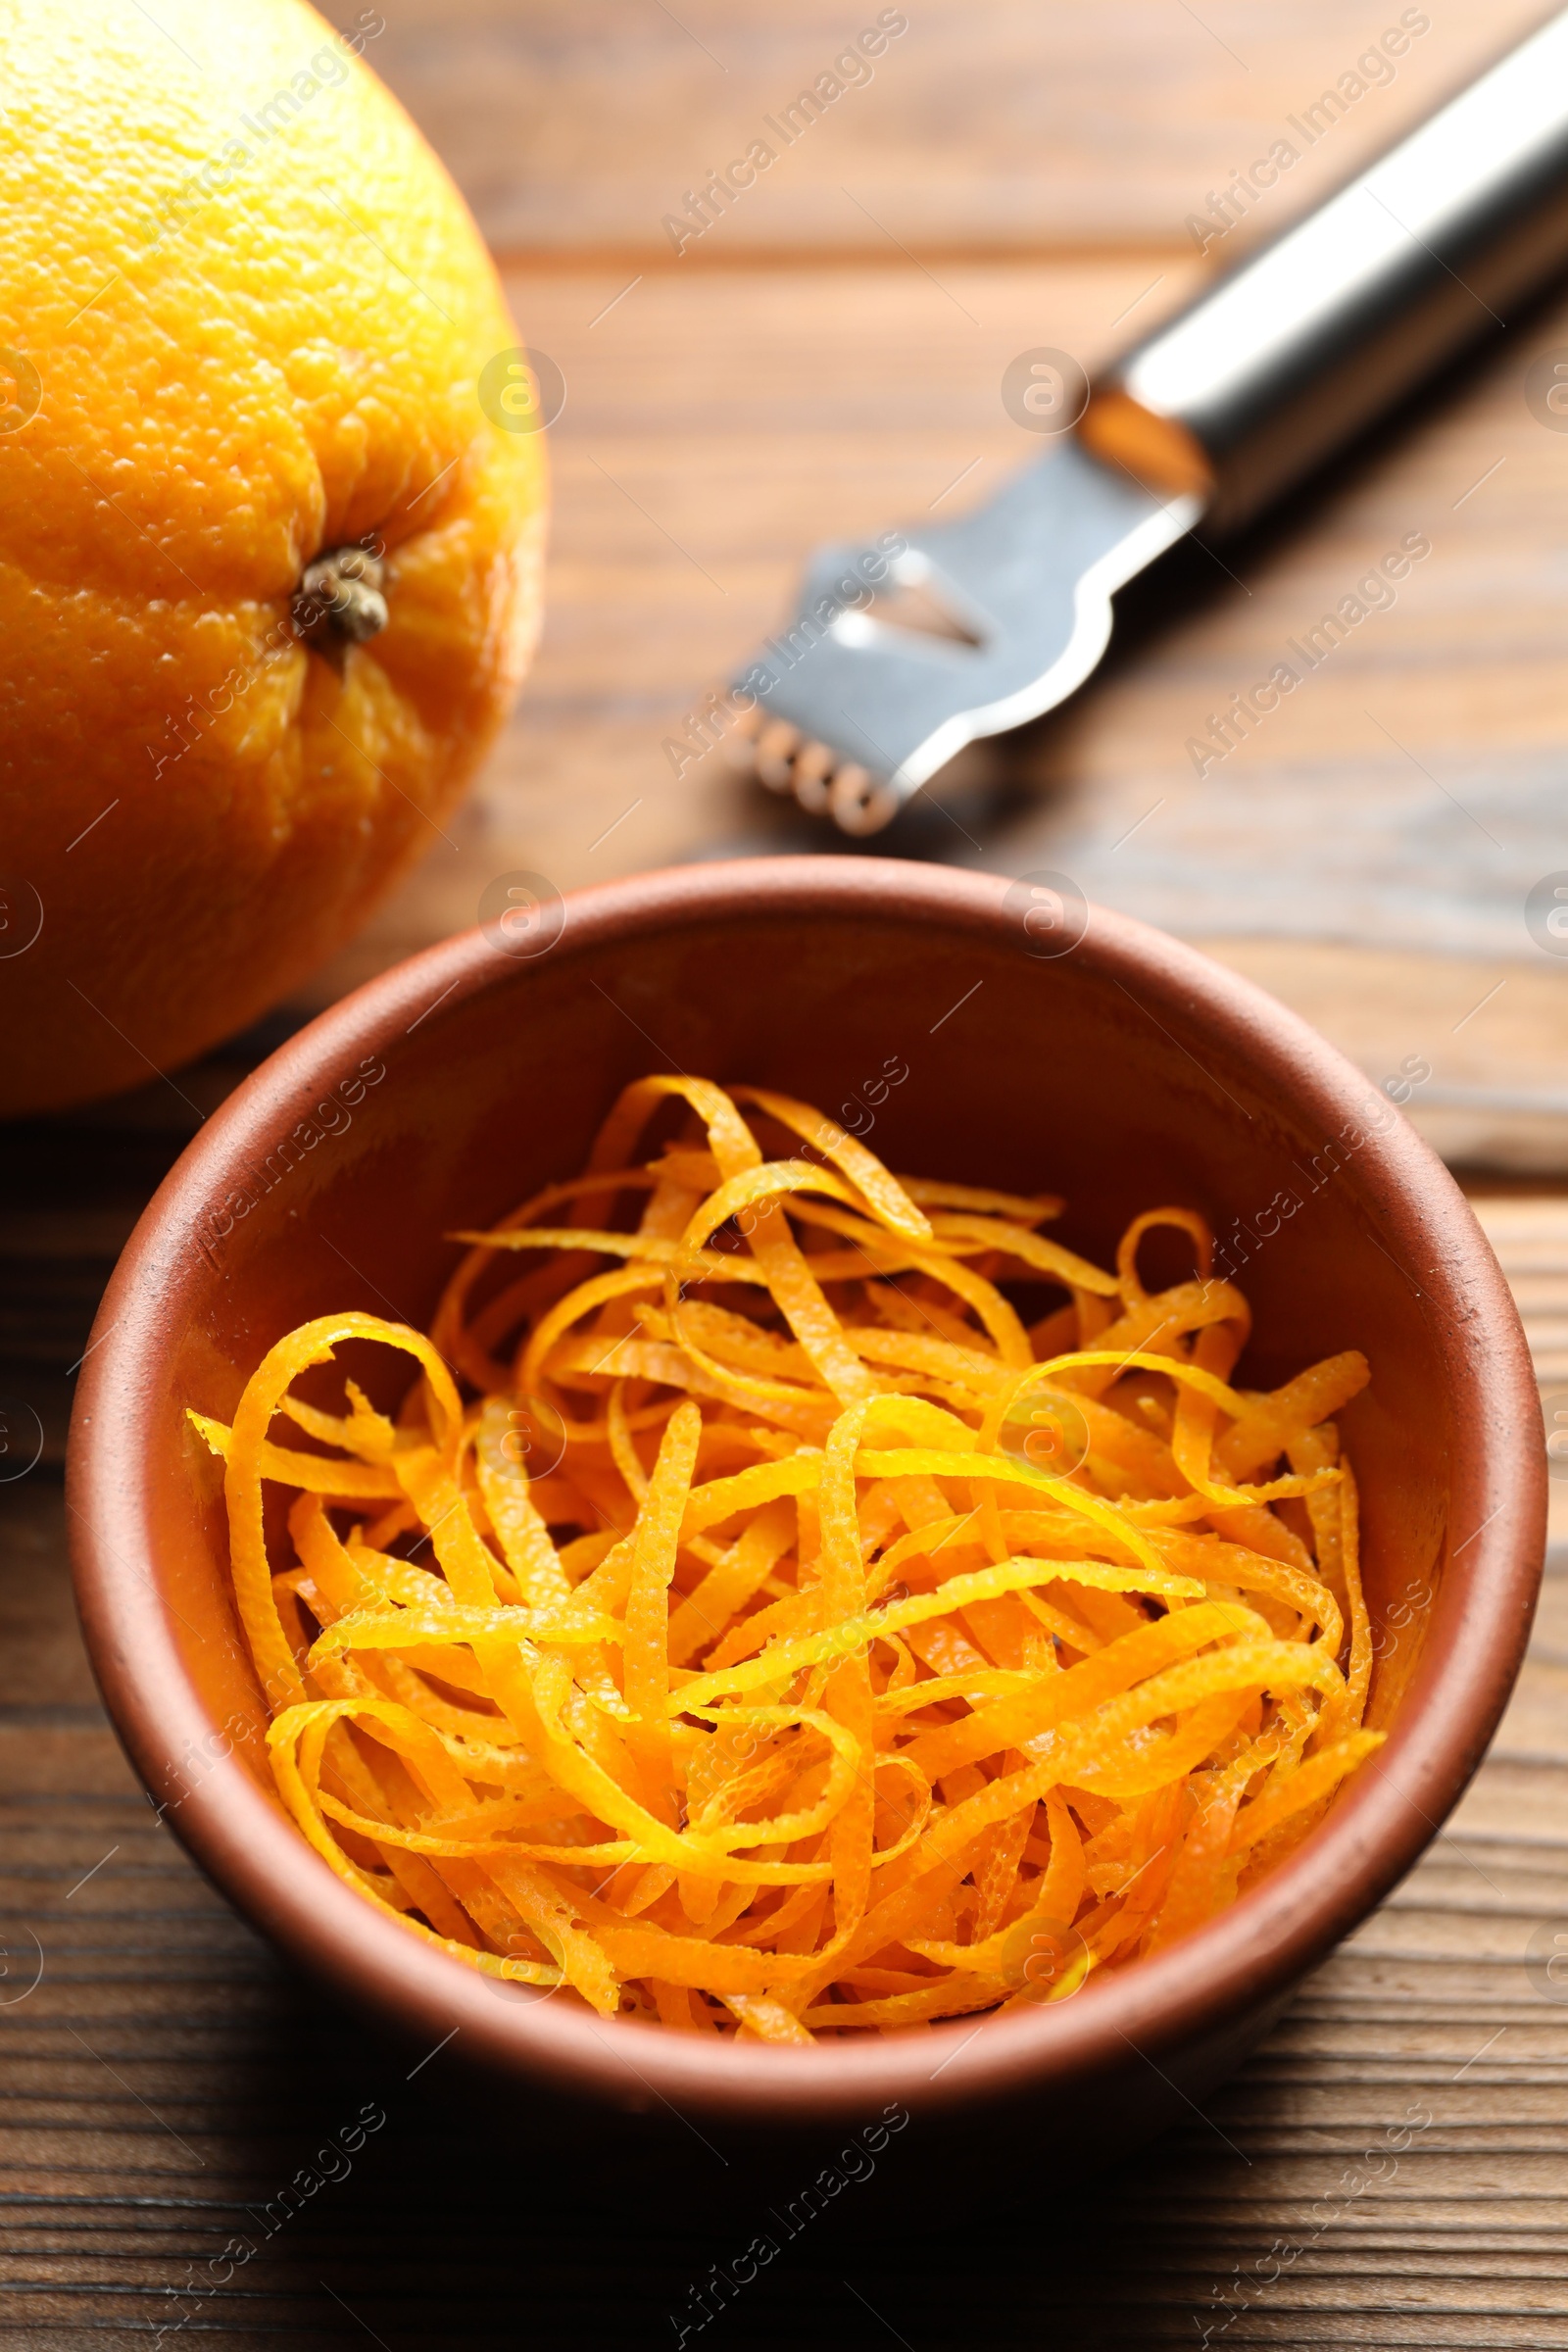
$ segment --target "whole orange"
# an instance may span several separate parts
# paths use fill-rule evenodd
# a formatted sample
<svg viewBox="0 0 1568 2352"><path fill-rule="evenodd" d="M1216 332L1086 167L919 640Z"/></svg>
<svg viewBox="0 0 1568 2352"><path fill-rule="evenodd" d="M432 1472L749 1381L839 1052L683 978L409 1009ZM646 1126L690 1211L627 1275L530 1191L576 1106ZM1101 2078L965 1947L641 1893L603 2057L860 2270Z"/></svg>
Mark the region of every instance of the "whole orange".
<svg viewBox="0 0 1568 2352"><path fill-rule="evenodd" d="M503 718L532 650L539 614L546 477L532 382L492 264L447 173L359 54L381 26L373 10L341 36L299 0L53 0L46 10L0 4L0 144L6 191L0 239L0 1111L57 1106L146 1081L247 1023L330 952L428 842Z"/></svg>

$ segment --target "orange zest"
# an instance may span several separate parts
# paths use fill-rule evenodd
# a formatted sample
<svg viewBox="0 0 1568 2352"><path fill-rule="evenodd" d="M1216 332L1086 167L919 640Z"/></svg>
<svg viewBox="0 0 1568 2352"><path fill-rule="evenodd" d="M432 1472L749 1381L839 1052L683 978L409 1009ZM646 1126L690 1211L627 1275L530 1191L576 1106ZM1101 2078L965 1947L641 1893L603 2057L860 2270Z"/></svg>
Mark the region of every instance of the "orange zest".
<svg viewBox="0 0 1568 2352"><path fill-rule="evenodd" d="M1232 1384L1251 1320L1242 1293L1212 1276L1209 1229L1190 1208L1159 1208L1135 1221L1109 1273L1038 1233L1060 1202L900 1177L810 1106L760 1090L656 1076L625 1090L579 1178L552 1186L466 1248L426 1335L362 1312L320 1318L277 1342L247 1384L231 1423L189 1415L224 1467L236 1602L272 1716L268 1741L280 1795L318 1855L367 1898L470 1968L678 2029L788 2043L1054 1999L1197 1929L1297 1845L1382 1735L1363 1726L1373 1647L1359 1571L1356 1490L1333 1418L1369 1378L1350 1350L1263 1395ZM385 1412L350 1378L337 1410L294 1392L307 1374L367 1342L415 1365L412 1387L388 1365ZM1152 1227L1175 1228L1197 1273L1151 1295L1137 1260ZM290 1560L268 1544L267 1490L289 1490ZM1066 1301L1024 1323L1042 1290Z"/></svg>

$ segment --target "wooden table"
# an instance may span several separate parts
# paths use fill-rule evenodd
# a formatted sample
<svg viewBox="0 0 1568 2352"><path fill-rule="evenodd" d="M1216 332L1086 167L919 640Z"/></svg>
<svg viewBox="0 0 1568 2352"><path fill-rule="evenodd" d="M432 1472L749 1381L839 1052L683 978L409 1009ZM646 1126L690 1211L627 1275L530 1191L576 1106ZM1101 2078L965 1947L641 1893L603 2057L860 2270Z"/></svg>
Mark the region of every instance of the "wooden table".
<svg viewBox="0 0 1568 2352"><path fill-rule="evenodd" d="M997 392L1012 354L1046 341L1094 363L1275 219L1265 208L1200 258L1186 219L1344 74L1399 10L1182 0L921 0L878 62L723 220L676 255L662 218L833 60L863 20L820 4L389 0L367 52L441 147L502 259L522 333L564 372L550 617L532 684L479 789L398 899L274 1026L180 1079L204 1111L287 1023L396 956L472 918L484 882L511 867L544 871L562 888L670 859L842 846L721 767L666 752L700 698L777 619L810 542L961 506L1030 454ZM115 1250L194 1121L181 1099L162 1089L17 1134L1 1166L0 1389L39 1418L44 1458L0 1489L0 2348L143 2344L161 2326L223 2344L511 2345L549 2333L597 2348L674 2342L690 2286L735 2249L734 2201L653 2230L635 2135L612 2132L577 2174L530 2141L525 2108L474 2126L450 2053L420 2064L332 2011L230 1916L140 1796L97 1706L69 1606L59 1468L74 1367ZM1568 858L1560 668L1568 584L1557 529L1568 449L1524 404L1526 363L1568 338L1561 300L1548 301L1237 547L1179 557L1126 604L1112 658L1068 710L950 776L876 853L1070 870L1094 894L1200 939L1304 1009L1380 1080L1411 1055L1431 1066L1411 1112L1471 1176L1529 1318L1544 1381L1568 1380L1568 974L1523 929L1524 894ZM900 2220L897 2176L839 2204L707 2337L752 2344L1367 2346L1568 2346L1568 2012L1527 1947L1568 1917L1568 1577L1552 1575L1521 1690L1473 1792L1410 1881L1312 1981L1260 2054L1200 2117L1087 2194L1047 2132L1023 2208L945 2230ZM1266 729L1200 780L1184 749L1195 723L1410 528L1428 532L1433 556ZM1522 0L1461 0L1413 40L1392 85L1365 88L1277 190L1277 218L1325 189L1539 12ZM213 2256L367 2100L388 2116L359 2160L222 2287L190 2293Z"/></svg>
<svg viewBox="0 0 1568 2352"><path fill-rule="evenodd" d="M1391 83L1366 89L1311 147L1288 128L1389 24L1341 0L1299 13L1271 0L1189 9L1182 0L937 0L727 214L676 255L662 220L838 55L862 21L819 0L663 9L658 0L604 0L591 11L509 0L395 0L367 55L408 100L451 164L501 258L520 332L563 371L549 618L531 685L476 794L402 894L307 994L311 1004L438 933L472 921L485 881L513 867L542 871L562 889L656 863L758 850L842 851L844 840L731 775L717 753L674 774L684 720L786 614L803 557L816 541L959 512L1041 448L1004 413L999 384L1009 358L1045 342L1094 364L1152 324L1235 250L1330 187L1540 15L1539 0L1462 0L1412 41ZM1568 301L1548 298L1238 544L1181 552L1123 604L1109 660L1066 710L951 772L873 852L1072 873L1089 894L1198 939L1306 1012L1380 1081L1412 1055L1432 1065L1413 1114L1448 1153L1496 1165L1568 1167L1568 973L1527 935L1523 901L1541 874L1568 865L1559 653L1568 630L1568 572L1553 522L1568 493L1568 434L1544 429L1523 397L1528 364L1568 341ZM1244 747L1197 777L1187 739L1409 530L1431 538L1432 556ZM1268 200L1200 258L1188 219L1282 134L1303 153Z"/></svg>

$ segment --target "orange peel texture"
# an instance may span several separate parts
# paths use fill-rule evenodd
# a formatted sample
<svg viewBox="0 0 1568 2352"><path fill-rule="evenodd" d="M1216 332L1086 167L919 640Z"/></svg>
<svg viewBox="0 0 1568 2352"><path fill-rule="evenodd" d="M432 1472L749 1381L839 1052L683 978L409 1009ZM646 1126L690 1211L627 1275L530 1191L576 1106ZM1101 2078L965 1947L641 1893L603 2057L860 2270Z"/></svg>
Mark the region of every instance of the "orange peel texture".
<svg viewBox="0 0 1568 2352"><path fill-rule="evenodd" d="M342 944L411 861L431 849L517 691L539 625L546 492L542 432L511 429L479 398L486 366L521 344L479 233L446 172L374 73L374 11L349 41L299 0L163 0L151 10L64 1L0 13L0 148L9 199L0 214L0 1114L41 1109L147 1082L251 1021ZM383 566L386 625L364 641L296 629L295 594L318 558L346 547Z"/></svg>
<svg viewBox="0 0 1568 2352"><path fill-rule="evenodd" d="M1231 1385L1250 1320L1243 1295L1211 1274L1207 1226L1181 1207L1139 1218L1107 1272L1041 1235L1060 1202L900 1178L810 1107L754 1090L657 1076L626 1090L580 1177L547 1188L491 1233L469 1233L428 1337L359 1312L320 1319L279 1341L249 1382L231 1426L190 1415L225 1469L237 1604L273 1715L268 1739L279 1792L305 1837L338 1877L466 1966L674 2028L787 2043L1059 1998L1198 1928L1298 1843L1381 1736L1362 1727L1371 1646L1358 1564L1356 1489L1332 1418L1369 1377L1358 1353L1336 1355L1266 1395ZM390 1416L348 1380L339 1413L294 1396L299 1376L367 1339L409 1357L416 1378ZM1197 1274L1151 1296L1138 1269L1150 1226L1178 1227ZM291 1560L268 1557L265 1484L290 1489ZM1027 1329L1010 1295L1046 1282L1067 1301ZM650 1125L671 1140L638 1159Z"/></svg>

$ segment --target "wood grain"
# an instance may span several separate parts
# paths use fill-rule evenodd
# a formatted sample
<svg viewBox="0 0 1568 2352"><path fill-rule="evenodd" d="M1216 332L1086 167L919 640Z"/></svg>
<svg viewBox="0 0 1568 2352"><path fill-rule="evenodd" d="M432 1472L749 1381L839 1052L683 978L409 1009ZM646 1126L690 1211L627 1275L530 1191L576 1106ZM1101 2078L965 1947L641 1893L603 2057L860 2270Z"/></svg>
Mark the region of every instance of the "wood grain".
<svg viewBox="0 0 1568 2352"><path fill-rule="evenodd" d="M1004 416L997 385L1016 351L1049 342L1095 363L1358 164L1540 13L1539 0L1450 6L1201 262L1187 218L1347 71L1400 9L1263 0L918 0L867 85L846 91L708 231L675 255L662 220L877 14L772 0L396 0L377 13L330 1L338 24L386 19L365 51L434 138L503 259L520 329L564 368L550 613L535 679L476 793L392 906L290 1008L172 1084L11 1134L0 1161L0 1394L8 1431L36 1413L43 1459L0 1494L0 2352L202 2340L238 2352L275 2345L666 2344L694 2286L749 2237L745 2167L720 2169L678 2227L649 2223L650 2157L630 2125L564 2156L517 2104L476 2113L453 2052L417 2065L294 1976L229 1914L139 1794L98 1706L68 1600L59 1468L75 1365L113 1255L200 1115L302 1014L405 952L468 921L491 875L527 867L564 889L660 862L767 847L808 855L843 846L709 759L671 762L682 718L782 615L808 547L984 497L1039 448ZM877 854L1072 871L1092 893L1193 936L1316 1019L1379 1083L1419 1064L1407 1110L1454 1160L1554 1172L1554 1195L1495 1183L1481 1212L1519 1296L1553 1417L1568 1377L1568 970L1523 929L1525 892L1567 859L1561 664L1568 578L1557 549L1568 451L1524 406L1525 365L1568 340L1564 304L1546 302L1238 547L1185 553L1125 599L1108 663L1061 714L948 776ZM910 2230L895 2172L832 2209L704 2339L765 2346L1044 2347L1568 2347L1568 2012L1525 1947L1568 1917L1568 1480L1552 1480L1553 1569L1516 1700L1456 1819L1407 1883L1314 1978L1243 2076L1156 2148L1088 2188L1044 2117L1037 2168L962 2228ZM1250 742L1198 776L1186 738L1410 529L1433 553ZM352 2173L270 2230L268 2205L366 2100L388 2117ZM240 2231L259 2252L220 2282L212 2259Z"/></svg>
<svg viewBox="0 0 1568 2352"><path fill-rule="evenodd" d="M19 2352L86 2341L128 2352L160 2326L240 2352L273 2343L515 2346L520 2325L616 2348L666 2343L694 2286L750 2240L760 2197L736 2149L683 2222L649 2220L648 2153L627 2124L554 2148L531 2141L526 2101L476 2109L454 2053L409 2054L334 2009L232 1918L137 1789L99 1711L70 1610L59 1484L41 1472L0 1494L0 2348ZM1198 2343L1292 2348L1568 2346L1568 2005L1529 1950L1568 1922L1568 1543L1555 1550L1529 1662L1487 1762L1453 1819L1409 1879L1313 1978L1244 2073L1152 2150L1086 2188L1043 2115L1038 2178L999 2180L997 2205L912 2250L896 2171L828 2211L724 2319L731 2342L865 2348L889 2330L914 2352ZM1481 1200L1553 1378L1554 1302L1568 1297L1568 1200L1515 1195ZM303 2170L340 2169L320 2149L369 2103L387 2118L353 2169L284 2219L278 2194ZM236 2236L257 2249L239 2270L222 2261Z"/></svg>
<svg viewBox="0 0 1568 2352"><path fill-rule="evenodd" d="M1237 547L1183 550L1127 595L1105 663L1073 702L1030 731L964 756L873 849L1004 870L1065 869L1089 895L1197 939L1286 997L1381 1080L1413 1054L1431 1064L1413 1107L1442 1149L1477 1162L1568 1168L1568 963L1538 949L1524 923L1529 889L1568 860L1560 816L1566 743L1559 654L1568 627L1568 575L1541 519L1568 495L1568 436L1542 428L1522 398L1527 360L1568 341L1568 306L1534 315ZM545 638L532 681L477 790L396 901L301 997L308 1006L474 916L484 884L509 869L540 872L562 890L654 864L769 849L811 854L850 846L725 768L721 754L682 755L686 718L784 616L808 548L986 497L1040 447L1003 413L998 386L1008 358L1045 338L1094 361L1196 280L1192 262L1113 261L654 273L515 270L508 279L516 315L564 372L567 402L555 433L556 515ZM1197 775L1188 741L1409 532L1428 537L1432 553L1249 740Z"/></svg>
<svg viewBox="0 0 1568 2352"><path fill-rule="evenodd" d="M1435 9L1384 86L1369 86L1313 145L1290 126L1400 19L1401 1L1323 0L1309 11L1281 0L1099 0L1089 9L1072 0L909 0L906 29L874 64L874 79L836 98L751 189L678 259L688 272L712 259L825 252L887 258L895 238L924 255L1127 247L1193 252L1186 217L1280 137L1301 152L1250 223L1261 234L1354 170L1542 16L1539 0L1470 0ZM336 0L324 12L344 26L379 13L387 26L364 51L446 159L496 250L565 255L608 250L663 265L676 259L662 222L702 175L744 150L880 14L880 1L685 0L673 11L653 0L547 0L522 10L509 0L389 0L376 12Z"/></svg>

